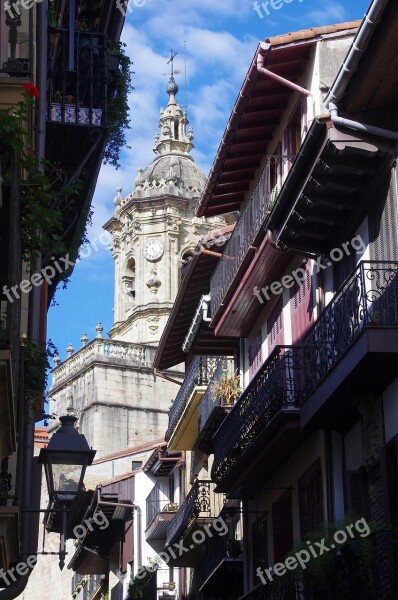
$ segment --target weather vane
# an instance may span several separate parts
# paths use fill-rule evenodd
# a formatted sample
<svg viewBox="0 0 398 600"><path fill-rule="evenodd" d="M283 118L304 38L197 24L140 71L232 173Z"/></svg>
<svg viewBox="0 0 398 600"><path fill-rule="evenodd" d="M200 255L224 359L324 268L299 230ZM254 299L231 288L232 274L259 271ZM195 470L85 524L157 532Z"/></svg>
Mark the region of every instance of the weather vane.
<svg viewBox="0 0 398 600"><path fill-rule="evenodd" d="M173 81L174 81L174 59L177 55L179 53L174 52L174 50L172 49L170 50L171 56L167 64L170 64L171 62L171 71L170 80Z"/></svg>

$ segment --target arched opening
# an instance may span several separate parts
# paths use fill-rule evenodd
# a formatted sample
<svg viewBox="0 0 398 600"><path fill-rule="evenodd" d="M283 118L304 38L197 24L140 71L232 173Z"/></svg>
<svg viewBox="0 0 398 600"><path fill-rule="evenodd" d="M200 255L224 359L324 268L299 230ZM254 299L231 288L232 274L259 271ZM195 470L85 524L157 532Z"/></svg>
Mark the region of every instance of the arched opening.
<svg viewBox="0 0 398 600"><path fill-rule="evenodd" d="M178 119L174 121L174 139L177 140L179 139L179 121Z"/></svg>
<svg viewBox="0 0 398 600"><path fill-rule="evenodd" d="M125 274L123 278L126 293L135 300L135 277L136 271L135 262L134 258L129 258L126 264Z"/></svg>

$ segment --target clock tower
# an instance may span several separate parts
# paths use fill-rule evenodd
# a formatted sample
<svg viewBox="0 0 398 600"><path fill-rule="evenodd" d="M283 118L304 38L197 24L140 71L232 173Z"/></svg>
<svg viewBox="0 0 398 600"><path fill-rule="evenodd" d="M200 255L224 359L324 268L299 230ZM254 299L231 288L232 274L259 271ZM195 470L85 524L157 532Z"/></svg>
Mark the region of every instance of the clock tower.
<svg viewBox="0 0 398 600"><path fill-rule="evenodd" d="M133 191L124 197L120 187L114 200L115 208L112 218L103 227L112 234L111 249L115 264L114 324L110 333L110 338L124 341L156 345L159 341L176 296L181 277L181 268L189 258L201 235L220 224L220 220L209 223L194 216L194 211L205 182L205 177L194 161L191 155L193 136L192 128L187 129L187 114L176 101L178 87L172 74L166 88L169 99L166 108L160 108L159 132L155 135L154 160L147 168L138 170Z"/></svg>
<svg viewBox="0 0 398 600"><path fill-rule="evenodd" d="M154 160L147 168L138 170L133 191L124 196L119 188L115 198L113 215L103 227L112 234L111 250L115 263L114 322L108 338L103 336L101 322L96 326L97 336L90 342L85 334L81 337L82 347L75 352L71 344L67 350L68 356L63 362L58 356L50 394L53 400L51 405L58 414L65 414L71 398L80 429L92 447L96 449L98 458L163 437L167 426L169 409L179 387L171 381L153 377L153 361L157 346L172 308L181 279L181 268L189 259L201 236L226 223L224 219L217 217L207 221L194 217L194 210L205 183L205 177L191 156L193 131L187 128L187 115L176 102L178 87L172 74L167 86L168 105L160 110L159 132L155 135ZM181 377L180 369L170 373L174 379Z"/></svg>

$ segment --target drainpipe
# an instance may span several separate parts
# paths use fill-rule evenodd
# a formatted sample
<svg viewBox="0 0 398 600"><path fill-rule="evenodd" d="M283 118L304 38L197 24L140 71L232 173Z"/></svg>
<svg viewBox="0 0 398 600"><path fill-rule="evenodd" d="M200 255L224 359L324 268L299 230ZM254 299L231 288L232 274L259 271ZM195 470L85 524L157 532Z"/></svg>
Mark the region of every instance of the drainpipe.
<svg viewBox="0 0 398 600"><path fill-rule="evenodd" d="M257 58L257 70L261 73L283 85L308 97L314 95L310 91L284 78L269 70L264 67L266 57L260 50L267 53L271 48L271 44L262 42L259 47Z"/></svg>
<svg viewBox="0 0 398 600"><path fill-rule="evenodd" d="M326 107L332 102L338 102L343 97L352 75L355 71L362 55L367 48L368 43L374 31L389 0L373 0L354 39L350 49L343 63L332 87L324 101Z"/></svg>
<svg viewBox="0 0 398 600"><path fill-rule="evenodd" d="M335 125L339 125L353 130L362 132L398 142L398 132L395 132L381 128L370 125L357 122L349 119L343 118L338 115L338 109L336 105L332 102L330 102L328 107L331 114L332 121Z"/></svg>

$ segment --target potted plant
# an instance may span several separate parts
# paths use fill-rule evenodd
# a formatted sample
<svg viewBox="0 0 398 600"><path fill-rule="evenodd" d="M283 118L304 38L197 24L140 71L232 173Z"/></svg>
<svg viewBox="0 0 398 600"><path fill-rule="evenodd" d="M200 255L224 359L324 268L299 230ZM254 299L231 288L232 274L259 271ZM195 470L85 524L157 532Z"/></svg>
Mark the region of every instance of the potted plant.
<svg viewBox="0 0 398 600"><path fill-rule="evenodd" d="M236 371L232 376L227 371L223 371L220 378L211 384L211 388L213 396L220 401L220 405L232 406L242 392L240 385L239 377Z"/></svg>
<svg viewBox="0 0 398 600"><path fill-rule="evenodd" d="M48 20L48 27L51 28L56 28L58 24L57 19L57 13L56 9L54 5L50 4L48 8L47 14Z"/></svg>

